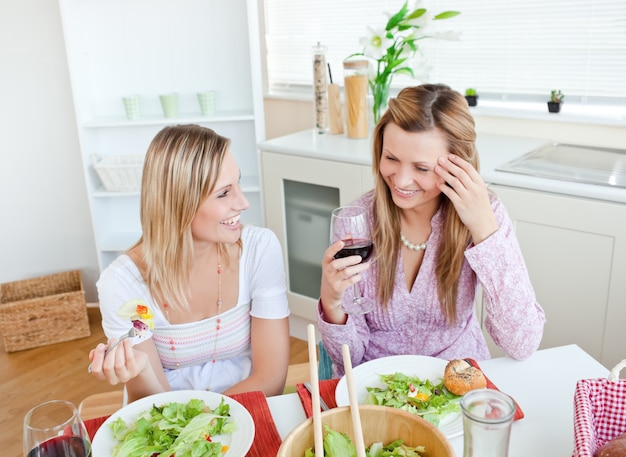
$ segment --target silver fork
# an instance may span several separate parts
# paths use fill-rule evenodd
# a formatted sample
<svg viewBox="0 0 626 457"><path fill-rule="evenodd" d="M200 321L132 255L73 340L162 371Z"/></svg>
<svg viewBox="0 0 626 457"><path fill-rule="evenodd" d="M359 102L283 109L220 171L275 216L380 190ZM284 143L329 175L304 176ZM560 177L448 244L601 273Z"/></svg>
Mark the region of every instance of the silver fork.
<svg viewBox="0 0 626 457"><path fill-rule="evenodd" d="M320 395L320 406L323 412L329 410L329 408L328 406ZM308 392L312 395L312 387L310 383L311 382L305 382L304 385Z"/></svg>
<svg viewBox="0 0 626 457"><path fill-rule="evenodd" d="M127 333L123 335L114 343L107 348L105 352L105 356L122 341L125 339L135 337L136 333L134 326L127 332ZM92 365L91 362L88 368L88 372L91 373L92 371Z"/></svg>

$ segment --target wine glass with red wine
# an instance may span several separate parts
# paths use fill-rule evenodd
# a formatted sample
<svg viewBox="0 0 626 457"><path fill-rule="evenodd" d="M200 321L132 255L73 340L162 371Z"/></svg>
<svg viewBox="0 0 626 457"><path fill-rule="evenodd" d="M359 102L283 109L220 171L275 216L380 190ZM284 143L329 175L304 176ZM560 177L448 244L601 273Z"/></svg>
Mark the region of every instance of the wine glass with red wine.
<svg viewBox="0 0 626 457"><path fill-rule="evenodd" d="M373 252L373 242L371 236L370 224L366 214L366 208L359 206L344 206L333 210L331 218L330 238L331 244L339 240L344 241L344 247L335 255L335 259L356 255L362 256L362 263L368 261ZM358 283L353 285L354 297L351 303L343 302L343 310L348 314L364 314L370 312L374 306L374 301L362 296Z"/></svg>
<svg viewBox="0 0 626 457"><path fill-rule="evenodd" d="M28 457L91 457L91 442L87 431L74 404L68 401L60 400L52 400L40 404L32 408L24 417L24 433L23 437L24 449L24 455Z"/></svg>

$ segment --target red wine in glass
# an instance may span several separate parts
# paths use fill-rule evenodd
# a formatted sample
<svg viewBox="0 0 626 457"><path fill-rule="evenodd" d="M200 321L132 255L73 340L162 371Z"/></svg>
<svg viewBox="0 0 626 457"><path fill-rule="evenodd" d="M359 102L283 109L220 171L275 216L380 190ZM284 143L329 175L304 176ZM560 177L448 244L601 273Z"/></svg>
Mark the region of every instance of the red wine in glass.
<svg viewBox="0 0 626 457"><path fill-rule="evenodd" d="M85 426L79 415L78 411L74 404L65 400L49 400L35 406L27 412L24 418L23 441L24 456L31 457L90 457L92 452L90 438Z"/></svg>
<svg viewBox="0 0 626 457"><path fill-rule="evenodd" d="M80 437L74 436L61 435L50 439L38 445L29 452L27 457L89 457L91 454L91 447L89 443Z"/></svg>
<svg viewBox="0 0 626 457"><path fill-rule="evenodd" d="M330 240L331 244L339 240L343 241L344 245L342 249L335 254L334 258L338 259L350 256L357 255L362 257L361 263L368 261L373 251L373 242L371 237L370 222L368 217L366 208L359 206L345 206L334 209L331 215ZM353 284L353 300L344 300L342 307L344 312L348 314L365 314L371 311L374 307L374 301L361 295L359 283Z"/></svg>
<svg viewBox="0 0 626 457"><path fill-rule="evenodd" d="M373 250L373 244L372 240L355 238L353 239L344 240L344 247L340 251L335 254L334 258L337 259L351 256L358 255L362 257L362 262L366 262L372 254Z"/></svg>

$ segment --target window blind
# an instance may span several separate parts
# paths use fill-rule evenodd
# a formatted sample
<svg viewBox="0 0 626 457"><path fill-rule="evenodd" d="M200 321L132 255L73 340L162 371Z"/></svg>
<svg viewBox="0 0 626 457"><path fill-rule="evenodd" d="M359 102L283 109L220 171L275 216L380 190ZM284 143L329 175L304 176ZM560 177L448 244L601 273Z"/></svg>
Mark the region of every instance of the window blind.
<svg viewBox="0 0 626 457"><path fill-rule="evenodd" d="M626 0L509 0L501 2L489 0L424 0L421 4L434 14L447 10L461 11L460 16L435 22L435 31L450 30L461 33L458 42L430 39L419 42L425 65L432 68L427 79L417 81L404 76L394 76L393 86L398 87L425 82L443 82L460 91L473 86L480 94L508 100L545 99L553 88L563 90L567 100L585 102L592 99L620 103L626 102ZM314 2L287 0L264 0L267 81L269 90L292 90L310 86L312 82L312 47L318 42L328 47L327 58L332 70L334 82L342 83L342 60L351 54L362 51L358 39L366 34L366 27L383 28L388 18L384 13L396 13L403 4L403 0L318 0Z"/></svg>

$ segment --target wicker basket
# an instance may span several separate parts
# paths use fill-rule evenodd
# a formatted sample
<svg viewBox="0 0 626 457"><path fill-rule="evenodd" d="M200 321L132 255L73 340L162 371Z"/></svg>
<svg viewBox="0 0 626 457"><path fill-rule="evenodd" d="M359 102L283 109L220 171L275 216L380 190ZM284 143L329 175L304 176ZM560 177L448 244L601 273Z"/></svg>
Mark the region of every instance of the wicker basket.
<svg viewBox="0 0 626 457"><path fill-rule="evenodd" d="M115 155L111 156L107 156L93 166L102 182L104 187L108 191L137 191L140 189L143 164L143 156L133 155Z"/></svg>
<svg viewBox="0 0 626 457"><path fill-rule="evenodd" d="M619 375L621 370L626 367L626 359L620 362L612 369L608 378L588 379L579 380L576 385L574 400L575 417L574 422L574 430L575 446L572 457L592 457L600 447L609 441L626 432L626 380L620 379Z"/></svg>
<svg viewBox="0 0 626 457"><path fill-rule="evenodd" d="M0 284L0 331L2 335L6 352L13 352L51 344L90 336L90 330L86 304L80 271L75 270L14 282Z"/></svg>

